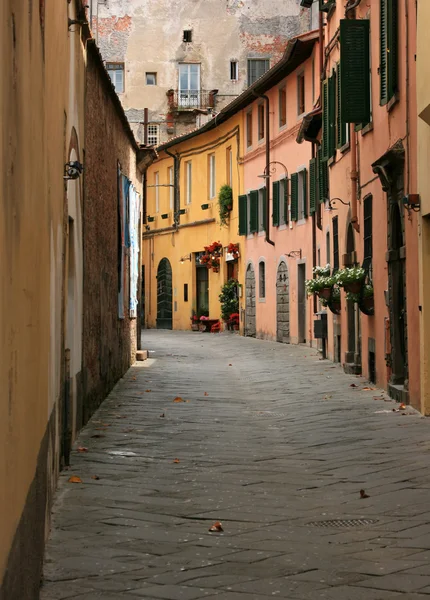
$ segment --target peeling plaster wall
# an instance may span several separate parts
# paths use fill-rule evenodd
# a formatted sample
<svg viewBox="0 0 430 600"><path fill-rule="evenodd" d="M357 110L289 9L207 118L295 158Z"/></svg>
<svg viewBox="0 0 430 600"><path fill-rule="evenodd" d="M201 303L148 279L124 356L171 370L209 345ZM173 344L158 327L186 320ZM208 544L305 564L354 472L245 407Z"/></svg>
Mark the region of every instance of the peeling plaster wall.
<svg viewBox="0 0 430 600"><path fill-rule="evenodd" d="M108 62L125 62L125 89L121 99L136 136L143 142L143 127L139 127L139 122L143 121L143 108L149 108L149 121L161 123L161 139L166 139L168 135L165 121L168 111L166 91L178 88L178 62L196 62L201 64L201 90L219 89L215 110L219 110L247 87L247 58L269 58L272 66L280 59L289 38L311 29L311 11L301 8L299 0L159 0L105 0L103 4L98 0L92 0L91 21L93 30L104 59ZM196 126L196 116L189 113L178 118L168 133L178 135ZM239 81L230 81L230 60L239 61ZM157 86L146 86L146 72L157 72ZM186 28L193 30L193 41L189 44L183 42L183 32Z"/></svg>

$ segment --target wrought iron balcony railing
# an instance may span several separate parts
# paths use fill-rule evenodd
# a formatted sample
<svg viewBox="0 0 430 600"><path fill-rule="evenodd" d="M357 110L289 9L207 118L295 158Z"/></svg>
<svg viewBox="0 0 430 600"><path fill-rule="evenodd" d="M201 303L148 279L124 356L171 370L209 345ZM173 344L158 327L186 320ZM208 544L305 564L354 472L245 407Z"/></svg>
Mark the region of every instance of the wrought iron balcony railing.
<svg viewBox="0 0 430 600"><path fill-rule="evenodd" d="M174 90L172 89L167 92L169 107L171 110L184 111L188 111L198 109L204 110L208 108L214 108L215 102L215 97L217 90L208 91L204 90Z"/></svg>

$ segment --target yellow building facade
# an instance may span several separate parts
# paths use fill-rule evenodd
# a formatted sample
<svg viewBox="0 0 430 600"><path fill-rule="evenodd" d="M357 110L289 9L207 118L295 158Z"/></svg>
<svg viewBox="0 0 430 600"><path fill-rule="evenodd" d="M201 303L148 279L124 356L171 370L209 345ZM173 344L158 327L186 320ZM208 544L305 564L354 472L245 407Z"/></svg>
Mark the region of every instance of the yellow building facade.
<svg viewBox="0 0 430 600"><path fill-rule="evenodd" d="M417 36L417 88L418 132L418 190L421 201L421 208L419 214L419 254L420 304L421 384L421 409L424 415L430 415L430 343L429 339L430 325L430 279L429 275L430 255L430 108L430 65L427 57L430 47L427 25L430 21L430 3L426 0L418 0Z"/></svg>
<svg viewBox="0 0 430 600"><path fill-rule="evenodd" d="M221 320L221 308L219 297L222 285L230 279L237 279L241 285L244 279L243 254L238 233L238 199L243 181L241 161L241 120L239 115L234 115L217 126L215 118L197 131L167 143L159 148L159 157L148 170L146 192L146 223L144 227L142 261L144 272L144 299L145 327L190 330L192 317L208 316L212 320ZM201 261L207 247L215 242L220 243L219 267L207 268ZM230 186L232 191L232 203L228 206L223 224L220 216L219 193L222 186ZM238 244L239 256L228 252L229 244ZM244 305L243 288L239 286L239 312Z"/></svg>

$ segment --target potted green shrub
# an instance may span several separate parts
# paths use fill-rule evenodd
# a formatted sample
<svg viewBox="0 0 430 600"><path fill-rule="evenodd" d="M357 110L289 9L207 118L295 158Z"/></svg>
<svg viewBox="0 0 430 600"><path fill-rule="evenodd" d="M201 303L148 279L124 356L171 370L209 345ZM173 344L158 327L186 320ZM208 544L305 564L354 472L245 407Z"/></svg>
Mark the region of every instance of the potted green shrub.
<svg viewBox="0 0 430 600"><path fill-rule="evenodd" d="M238 287L238 281L235 279L231 279L222 286L221 291L219 295L219 299L221 304L221 317L225 322L229 323L232 314L238 314L239 310Z"/></svg>
<svg viewBox="0 0 430 600"><path fill-rule="evenodd" d="M232 188L228 185L223 185L220 189L218 197L219 211L220 221L221 225L226 226L228 222L229 215L233 205L233 197Z"/></svg>

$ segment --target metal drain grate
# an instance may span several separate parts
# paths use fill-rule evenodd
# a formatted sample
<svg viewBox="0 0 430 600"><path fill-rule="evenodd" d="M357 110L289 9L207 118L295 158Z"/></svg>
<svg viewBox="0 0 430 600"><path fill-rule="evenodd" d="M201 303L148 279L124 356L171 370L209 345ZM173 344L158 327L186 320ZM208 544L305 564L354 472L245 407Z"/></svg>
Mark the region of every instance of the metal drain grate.
<svg viewBox="0 0 430 600"><path fill-rule="evenodd" d="M316 521L308 523L309 526L322 527L347 528L365 526L374 524L378 522L378 520L372 519L344 519L346 520L338 519L333 519L335 520Z"/></svg>

